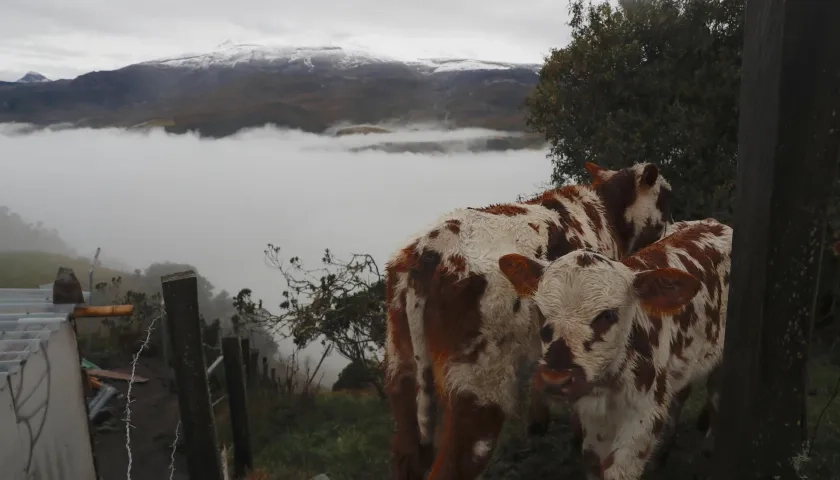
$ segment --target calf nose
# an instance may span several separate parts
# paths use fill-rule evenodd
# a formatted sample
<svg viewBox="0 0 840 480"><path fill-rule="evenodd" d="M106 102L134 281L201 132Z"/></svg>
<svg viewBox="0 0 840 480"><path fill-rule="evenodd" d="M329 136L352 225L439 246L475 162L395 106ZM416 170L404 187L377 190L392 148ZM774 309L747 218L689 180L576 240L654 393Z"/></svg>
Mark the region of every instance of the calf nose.
<svg viewBox="0 0 840 480"><path fill-rule="evenodd" d="M552 369L544 365L539 365L539 375L542 381L546 386L559 387L566 385L572 380L573 375L571 369L563 370L558 370Z"/></svg>

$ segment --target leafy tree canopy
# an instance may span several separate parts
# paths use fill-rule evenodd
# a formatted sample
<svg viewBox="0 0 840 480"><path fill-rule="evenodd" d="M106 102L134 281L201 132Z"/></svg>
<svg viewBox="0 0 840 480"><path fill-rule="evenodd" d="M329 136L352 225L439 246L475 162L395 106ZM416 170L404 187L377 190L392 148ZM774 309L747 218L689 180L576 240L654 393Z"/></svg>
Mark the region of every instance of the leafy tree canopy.
<svg viewBox="0 0 840 480"><path fill-rule="evenodd" d="M550 156L554 165L553 181L559 184L582 175L585 162L592 161L614 169L637 162L652 161L658 163L676 191L675 219L714 217L730 222L733 209L743 23L743 0L674 0L626 1L618 8L605 1L591 5L582 0L571 0L572 40L565 48L552 50L540 73L540 82L528 101L530 127L544 134L551 144Z"/></svg>

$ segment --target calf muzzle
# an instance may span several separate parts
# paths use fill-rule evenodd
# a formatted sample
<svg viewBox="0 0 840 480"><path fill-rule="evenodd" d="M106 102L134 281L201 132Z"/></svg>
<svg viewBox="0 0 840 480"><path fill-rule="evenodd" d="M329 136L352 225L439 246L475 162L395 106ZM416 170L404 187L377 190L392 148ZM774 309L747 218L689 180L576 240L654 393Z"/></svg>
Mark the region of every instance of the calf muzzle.
<svg viewBox="0 0 840 480"><path fill-rule="evenodd" d="M554 369L542 363L538 368L537 374L539 378L539 382L543 387L544 393L550 396L559 397L569 400L574 400L585 394L588 388L584 372L580 367L576 366L566 369Z"/></svg>

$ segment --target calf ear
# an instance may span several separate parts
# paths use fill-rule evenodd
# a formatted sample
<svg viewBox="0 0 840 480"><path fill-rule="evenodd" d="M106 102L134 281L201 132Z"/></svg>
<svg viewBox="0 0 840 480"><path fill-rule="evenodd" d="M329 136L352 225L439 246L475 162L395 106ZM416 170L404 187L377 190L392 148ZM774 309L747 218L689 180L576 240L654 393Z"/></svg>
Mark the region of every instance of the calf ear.
<svg viewBox="0 0 840 480"><path fill-rule="evenodd" d="M639 180L641 184L650 187L654 185L659 175L659 171L657 166L653 164L647 164L644 168L640 177Z"/></svg>
<svg viewBox="0 0 840 480"><path fill-rule="evenodd" d="M592 184L597 185L609 179L611 171L592 162L586 162L585 167L592 179Z"/></svg>
<svg viewBox="0 0 840 480"><path fill-rule="evenodd" d="M508 254L501 257L498 262L501 270L505 277L510 281L518 295L524 297L532 297L536 291L540 279L544 273L545 267L541 263L519 254Z"/></svg>
<svg viewBox="0 0 840 480"><path fill-rule="evenodd" d="M693 299L700 289L701 283L697 278L683 271L672 268L662 268L654 270L637 273L634 278L633 284L634 288L643 308L649 313L671 315L678 313Z"/></svg>

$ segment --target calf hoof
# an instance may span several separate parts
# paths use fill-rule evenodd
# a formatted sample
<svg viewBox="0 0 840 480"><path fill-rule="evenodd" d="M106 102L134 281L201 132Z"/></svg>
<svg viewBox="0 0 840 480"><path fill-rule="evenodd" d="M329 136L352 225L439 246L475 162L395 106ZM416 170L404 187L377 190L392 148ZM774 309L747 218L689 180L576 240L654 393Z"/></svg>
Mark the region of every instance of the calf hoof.
<svg viewBox="0 0 840 480"><path fill-rule="evenodd" d="M528 425L527 432L529 436L534 436L541 437L547 434L549 427L550 422L546 421L542 422L533 422Z"/></svg>
<svg viewBox="0 0 840 480"><path fill-rule="evenodd" d="M711 458L712 454L714 450L714 443L713 438L707 437L703 440L701 447L701 451L702 455L706 458Z"/></svg>
<svg viewBox="0 0 840 480"><path fill-rule="evenodd" d="M402 452L394 452L393 457L391 480L423 480L425 477L426 469L422 466L423 460L420 459L421 452L417 451L412 453Z"/></svg>

